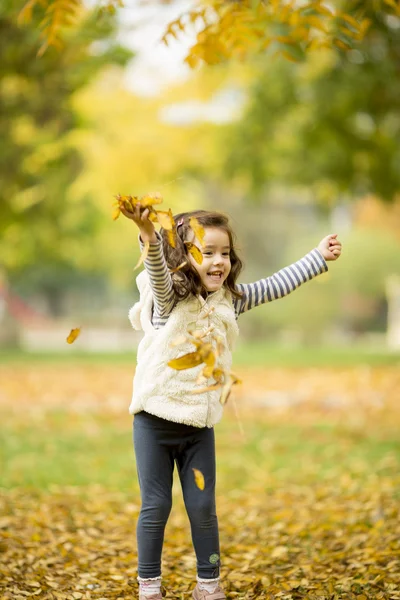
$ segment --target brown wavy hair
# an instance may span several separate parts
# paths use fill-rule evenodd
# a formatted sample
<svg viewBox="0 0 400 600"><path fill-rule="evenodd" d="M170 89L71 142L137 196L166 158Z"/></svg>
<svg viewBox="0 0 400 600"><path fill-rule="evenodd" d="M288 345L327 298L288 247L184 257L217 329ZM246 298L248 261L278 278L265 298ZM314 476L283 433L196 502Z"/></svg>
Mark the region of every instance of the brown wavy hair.
<svg viewBox="0 0 400 600"><path fill-rule="evenodd" d="M188 234L193 231L188 222L193 216L205 228L220 228L228 234L230 245L230 254L231 270L223 284L231 293L233 297L240 298L244 295L235 288L236 281L244 265L235 250L236 237L231 227L227 216L219 212L202 210L190 211L174 215L175 226L179 221L183 221L176 231L176 248L171 247L168 241L167 232L161 227L160 234L162 238L164 255L169 269L175 269L186 260L186 265L172 275L174 290L179 300L186 299L190 294L206 296L207 292L198 273L189 261L187 247L183 242L188 241Z"/></svg>

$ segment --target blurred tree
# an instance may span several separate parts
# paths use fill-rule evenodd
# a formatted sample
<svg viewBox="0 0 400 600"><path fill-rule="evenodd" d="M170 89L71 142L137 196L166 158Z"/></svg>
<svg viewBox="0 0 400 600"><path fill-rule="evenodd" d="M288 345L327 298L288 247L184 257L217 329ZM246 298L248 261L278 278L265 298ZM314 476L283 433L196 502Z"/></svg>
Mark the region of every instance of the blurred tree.
<svg viewBox="0 0 400 600"><path fill-rule="evenodd" d="M247 177L253 192L260 192L266 183L279 180L287 184L304 184L312 189L317 199L327 204L336 202L338 196L359 197L371 192L388 201L392 201L400 190L400 80L399 76L400 54L400 18L380 12L369 14L372 23L363 42L345 56L326 50L310 57L306 63L294 66L283 60L258 60L258 73L242 120L231 128L230 134L223 141L223 147L231 148L226 161L226 172L229 177L238 175Z"/></svg>
<svg viewBox="0 0 400 600"><path fill-rule="evenodd" d="M26 274L35 279L37 290L42 289L52 301L52 308L57 312L58 300L73 278L78 253L83 251L82 237L91 234L96 227L98 213L92 201L87 198L72 206L67 188L79 174L82 164L80 155L72 142L72 132L86 127L73 106L74 94L97 76L102 69L110 65L125 65L133 54L117 43L115 19L109 14L100 19L92 12L87 11L75 28L71 30L67 48L61 53L52 48L39 59L36 55L39 33L35 27L17 27L17 16L24 4L23 0L4 0L0 14L0 51L2 58L0 66L0 129L2 142L0 152L0 209L2 217L0 227L0 254L3 265L11 278L21 278ZM94 257L91 264L82 259L80 268L95 270L96 262ZM31 17L35 23L40 16L35 9Z"/></svg>

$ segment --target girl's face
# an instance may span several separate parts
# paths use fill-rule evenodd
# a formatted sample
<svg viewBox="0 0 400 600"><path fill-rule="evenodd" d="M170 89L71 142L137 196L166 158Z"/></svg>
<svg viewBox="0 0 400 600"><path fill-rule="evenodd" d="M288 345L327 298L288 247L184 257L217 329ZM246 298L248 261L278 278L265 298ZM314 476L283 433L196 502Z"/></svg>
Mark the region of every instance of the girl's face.
<svg viewBox="0 0 400 600"><path fill-rule="evenodd" d="M197 263L191 254L188 254L190 262L198 273L205 288L210 292L214 292L220 289L227 278L231 269L230 254L230 243L228 233L221 229L213 227L205 228L204 242L204 246L202 247L199 240L192 235L191 239L187 240L195 244L199 249L203 256L203 261L201 265Z"/></svg>

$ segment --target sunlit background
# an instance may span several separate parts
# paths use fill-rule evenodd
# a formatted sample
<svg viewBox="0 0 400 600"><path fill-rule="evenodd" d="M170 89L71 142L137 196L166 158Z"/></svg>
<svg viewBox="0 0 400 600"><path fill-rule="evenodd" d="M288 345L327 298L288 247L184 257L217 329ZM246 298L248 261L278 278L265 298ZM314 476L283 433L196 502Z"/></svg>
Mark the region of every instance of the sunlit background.
<svg viewBox="0 0 400 600"><path fill-rule="evenodd" d="M245 267L239 281L247 283L267 276L301 258L330 233L337 233L343 245L343 254L325 273L285 298L257 308L239 317L240 341L234 353L233 370L243 383L234 387L216 431L218 478L217 503L221 536L223 585L230 598L339 598L369 600L399 598L400 380L400 17L394 1L341 2L348 11L367 5L372 21L367 37L345 52L336 46L311 52L297 62L295 47L286 44L286 55L276 54L273 43L266 51L235 55L228 61L191 68L184 61L197 36L200 22L160 42L169 25L199 2L148 0L90 0L74 27L66 28L63 48L49 47L40 57L42 8L37 4L30 22L19 24L16 20L27 0L2 0L0 7L0 469L0 590L5 598L136 598L137 557L134 531L140 505L129 410L139 333L132 330L127 312L138 299L134 269L139 257L138 229L124 217L112 221L114 195L160 192L164 208L176 213L197 208L221 210L230 216ZM163 568L168 599L190 597L195 575L195 559L178 479L174 479L174 508L167 528ZM65 339L73 328L82 328L74 344Z"/></svg>
<svg viewBox="0 0 400 600"><path fill-rule="evenodd" d="M51 47L40 59L36 55L38 33L33 25L7 28L2 37L1 121L3 130L1 172L1 347L36 352L120 352L136 348L138 338L127 321L127 312L137 298L134 268L138 257L137 229L122 216L116 223L111 220L113 196L118 193L139 195L153 190L162 193L165 207L175 212L197 208L215 208L230 215L246 267L240 281L247 282L266 276L300 258L329 233L338 233L344 252L339 262L330 264L328 273L279 302L256 309L241 319L242 341L272 342L275 346L333 345L338 347L358 345L371 351L398 352L400 347L399 282L400 267L399 140L400 122L398 81L390 80L400 20L390 16L371 38L344 58L332 50L313 52L304 63L294 64L282 57L259 55L247 60L190 69L183 61L197 34L193 26L166 45L160 41L169 23L193 6L193 2L132 2L68 35L67 48L61 54ZM82 327L82 333L73 348L64 342L71 327ZM18 13L18 2L6 2L2 19L12 19Z"/></svg>

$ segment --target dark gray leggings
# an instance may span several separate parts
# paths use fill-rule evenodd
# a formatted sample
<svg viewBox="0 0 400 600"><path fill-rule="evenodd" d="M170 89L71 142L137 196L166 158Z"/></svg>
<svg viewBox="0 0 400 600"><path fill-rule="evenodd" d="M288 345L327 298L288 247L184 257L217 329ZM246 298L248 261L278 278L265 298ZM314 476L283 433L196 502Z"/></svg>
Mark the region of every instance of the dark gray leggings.
<svg viewBox="0 0 400 600"><path fill-rule="evenodd" d="M210 428L200 428L176 423L159 418L144 412L140 412L134 416L133 438L142 504L137 526L138 566L139 577L144 578L158 577L161 573L161 558L165 527L171 510L172 502L172 488L174 464L176 462L182 488L185 505L190 521L192 538L197 560L197 572L200 578L211 579L219 576L219 538L215 502L215 453L214 430ZM200 470L205 477L205 488L202 492L195 484L193 468Z"/></svg>

